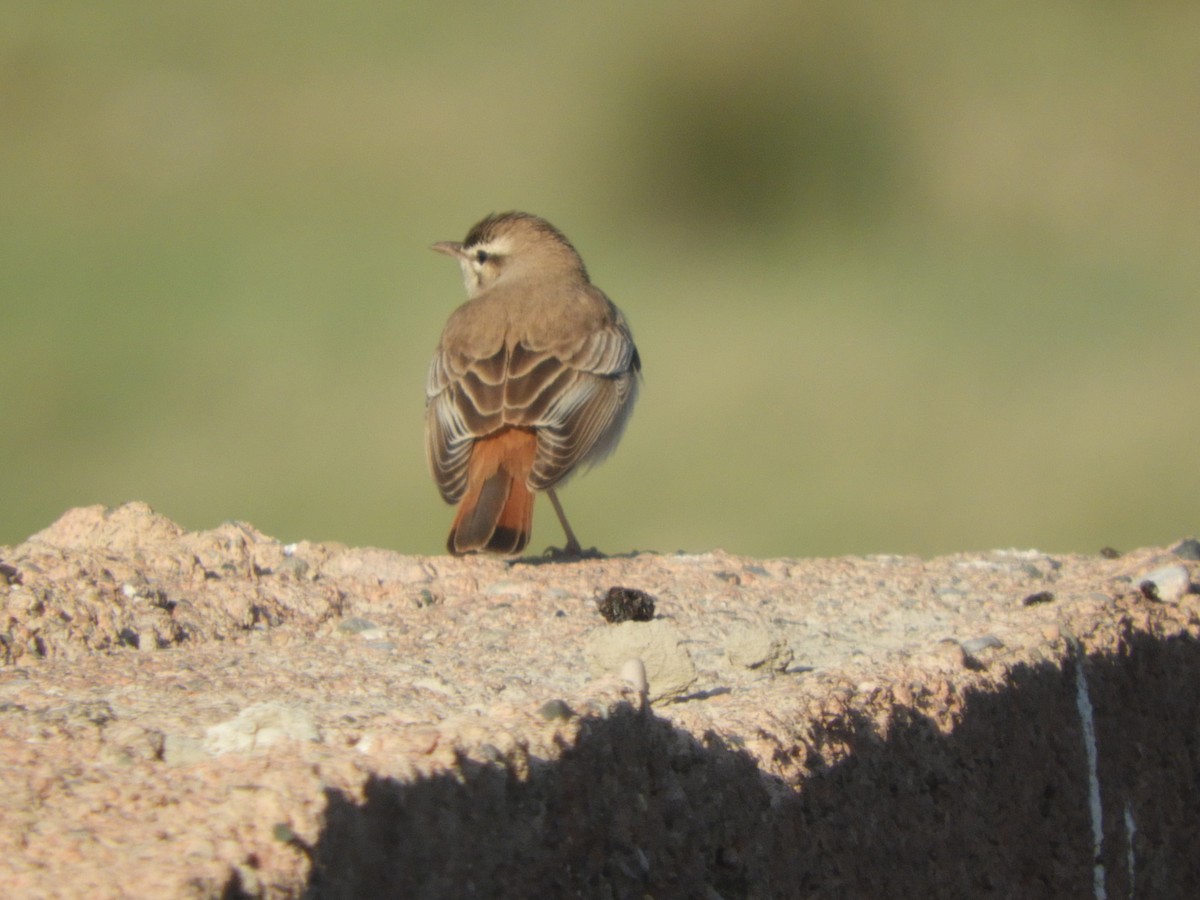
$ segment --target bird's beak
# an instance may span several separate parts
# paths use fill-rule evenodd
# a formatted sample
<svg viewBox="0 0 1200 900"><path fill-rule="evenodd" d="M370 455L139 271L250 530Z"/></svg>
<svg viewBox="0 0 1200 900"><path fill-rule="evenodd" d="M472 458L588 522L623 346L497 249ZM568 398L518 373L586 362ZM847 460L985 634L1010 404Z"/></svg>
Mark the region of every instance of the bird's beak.
<svg viewBox="0 0 1200 900"><path fill-rule="evenodd" d="M462 244L457 242L444 241L433 244L430 249L460 260L464 258L464 249Z"/></svg>

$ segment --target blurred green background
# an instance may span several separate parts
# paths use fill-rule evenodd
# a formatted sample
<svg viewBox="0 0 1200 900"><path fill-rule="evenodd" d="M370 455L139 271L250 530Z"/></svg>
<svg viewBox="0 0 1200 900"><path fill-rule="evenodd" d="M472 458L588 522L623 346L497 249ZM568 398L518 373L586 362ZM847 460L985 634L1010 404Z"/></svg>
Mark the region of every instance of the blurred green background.
<svg viewBox="0 0 1200 900"><path fill-rule="evenodd" d="M582 540L608 550L725 550L756 555L939 552L1014 546L1077 552L1166 542L1197 530L1200 360L1200 7L1193 3L691 2L580 4L109 2L6 1L0 9L0 459L5 473L0 543L15 543L75 505L140 499L192 529L241 518L272 535L440 553L451 518L424 469L422 379L445 317L464 297L458 270L427 245L460 237L485 213L519 207L548 217L579 247L595 280L630 317L646 365L643 396L618 453L562 495ZM533 546L562 542L549 505L542 501Z"/></svg>

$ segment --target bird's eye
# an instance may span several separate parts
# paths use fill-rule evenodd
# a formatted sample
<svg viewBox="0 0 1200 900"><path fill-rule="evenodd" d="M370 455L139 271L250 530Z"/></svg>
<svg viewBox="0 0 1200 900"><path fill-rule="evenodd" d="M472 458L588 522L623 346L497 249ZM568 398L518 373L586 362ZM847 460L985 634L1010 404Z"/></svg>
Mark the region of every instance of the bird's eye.
<svg viewBox="0 0 1200 900"><path fill-rule="evenodd" d="M479 264L485 263L489 258L489 254L484 250L481 249L476 251L475 256L476 259Z"/></svg>

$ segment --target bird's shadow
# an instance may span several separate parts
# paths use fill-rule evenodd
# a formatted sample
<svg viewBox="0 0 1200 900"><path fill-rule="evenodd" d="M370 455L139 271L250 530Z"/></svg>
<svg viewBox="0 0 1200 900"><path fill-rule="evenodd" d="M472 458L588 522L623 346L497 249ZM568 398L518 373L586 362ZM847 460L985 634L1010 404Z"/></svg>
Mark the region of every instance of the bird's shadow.
<svg viewBox="0 0 1200 900"><path fill-rule="evenodd" d="M509 566L523 565L534 566L569 564L598 560L621 559L633 559L647 555L658 555L651 551L630 550L626 552L610 554L604 553L593 547L576 551L565 548L550 546L540 555L523 556L508 561Z"/></svg>

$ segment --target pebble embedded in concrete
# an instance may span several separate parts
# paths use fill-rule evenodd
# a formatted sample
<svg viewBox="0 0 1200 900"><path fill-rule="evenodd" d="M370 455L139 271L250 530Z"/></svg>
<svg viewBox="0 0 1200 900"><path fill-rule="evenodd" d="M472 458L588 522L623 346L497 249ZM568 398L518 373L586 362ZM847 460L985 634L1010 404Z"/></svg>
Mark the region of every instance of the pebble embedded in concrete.
<svg viewBox="0 0 1200 900"><path fill-rule="evenodd" d="M762 626L746 626L733 631L726 640L726 653L731 664L751 669L763 668L772 671L784 671L793 659L793 653L786 639Z"/></svg>
<svg viewBox="0 0 1200 900"><path fill-rule="evenodd" d="M245 708L234 718L207 728L202 745L205 752L215 757L230 752L250 753L287 740L320 741L320 735L312 718L305 710L283 704L267 702L252 705Z"/></svg>
<svg viewBox="0 0 1200 900"><path fill-rule="evenodd" d="M1139 579L1139 583L1151 582L1154 586L1157 599L1164 603L1177 604L1180 600L1190 589L1190 577L1187 569L1181 565L1171 565L1156 569Z"/></svg>
<svg viewBox="0 0 1200 900"><path fill-rule="evenodd" d="M690 655L682 644L682 635L674 626L662 619L648 622L626 622L597 628L589 635L585 651L593 675L619 674L630 659L636 657L642 661L649 686L650 703L682 697L696 680L696 670Z"/></svg>

